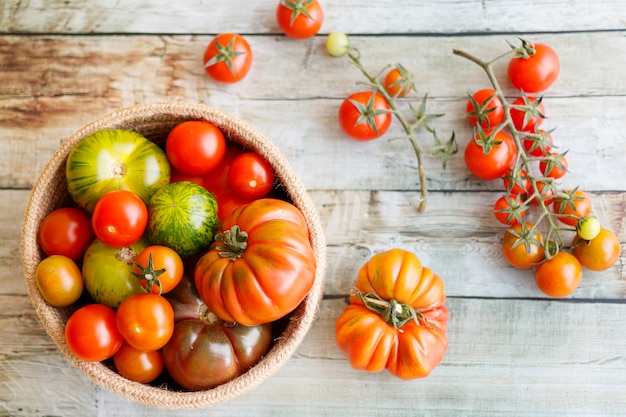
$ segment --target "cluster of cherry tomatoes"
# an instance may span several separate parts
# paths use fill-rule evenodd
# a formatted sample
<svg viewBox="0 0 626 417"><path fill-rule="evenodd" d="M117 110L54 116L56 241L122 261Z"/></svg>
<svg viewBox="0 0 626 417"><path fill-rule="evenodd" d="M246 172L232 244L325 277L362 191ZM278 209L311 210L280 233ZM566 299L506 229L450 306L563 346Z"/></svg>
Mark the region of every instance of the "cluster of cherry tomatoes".
<svg viewBox="0 0 626 417"><path fill-rule="evenodd" d="M592 207L589 195L577 187L568 188L559 183L568 171L567 151L558 151L550 130L544 130L543 123L546 114L542 96L538 95L548 89L557 78L560 68L558 56L550 46L538 43L533 44L523 41L508 65L508 79L519 95L509 103L503 95L499 85L477 91L471 95L466 105L467 117L474 129L474 137L467 145L464 156L466 165L472 174L484 180L501 180L504 192L494 203L494 214L497 221L509 227L503 236L502 247L503 256L514 267L524 269L535 268L535 278L538 288L548 296L561 297L572 294L581 283L583 267L597 271L609 268L619 259L620 243L614 233L602 227L597 219L592 216ZM563 241L568 232L577 232L571 242ZM487 71L491 71L490 63L480 63Z"/></svg>

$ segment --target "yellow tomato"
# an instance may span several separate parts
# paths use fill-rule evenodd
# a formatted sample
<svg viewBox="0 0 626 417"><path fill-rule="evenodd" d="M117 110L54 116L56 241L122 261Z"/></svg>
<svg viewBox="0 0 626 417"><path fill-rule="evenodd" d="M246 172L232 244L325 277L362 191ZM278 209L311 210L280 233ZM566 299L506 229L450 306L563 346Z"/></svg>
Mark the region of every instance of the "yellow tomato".
<svg viewBox="0 0 626 417"><path fill-rule="evenodd" d="M74 261L68 257L61 255L52 255L42 260L36 269L35 280L38 288L44 299L53 306L58 307L64 307L73 303L79 299L82 293L84 285L82 275L80 270Z"/></svg>

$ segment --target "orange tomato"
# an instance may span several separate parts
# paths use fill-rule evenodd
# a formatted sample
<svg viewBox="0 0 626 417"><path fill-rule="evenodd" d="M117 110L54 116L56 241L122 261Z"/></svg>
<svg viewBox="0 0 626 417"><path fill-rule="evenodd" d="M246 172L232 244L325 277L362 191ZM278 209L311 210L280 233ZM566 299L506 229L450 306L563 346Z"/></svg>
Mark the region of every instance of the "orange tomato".
<svg viewBox="0 0 626 417"><path fill-rule="evenodd" d="M572 245L572 253L580 262L583 267L595 271L600 271L605 270L613 266L619 258L621 251L620 241L614 233L602 227L599 234L593 239L589 241L582 239L579 235L575 236Z"/></svg>
<svg viewBox="0 0 626 417"><path fill-rule="evenodd" d="M550 259L540 264L535 271L535 280L538 287L545 294L552 297L564 297L573 294L579 286L582 278L582 266L576 257L568 252L560 251Z"/></svg>

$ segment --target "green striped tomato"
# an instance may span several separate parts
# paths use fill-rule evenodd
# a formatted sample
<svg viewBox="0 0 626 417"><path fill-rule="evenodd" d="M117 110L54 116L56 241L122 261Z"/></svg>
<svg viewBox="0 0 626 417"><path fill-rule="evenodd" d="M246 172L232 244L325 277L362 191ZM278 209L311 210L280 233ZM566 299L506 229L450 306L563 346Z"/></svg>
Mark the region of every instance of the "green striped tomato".
<svg viewBox="0 0 626 417"><path fill-rule="evenodd" d="M203 187L190 181L182 181L172 183L158 190L152 197L148 206L149 216L147 231L150 242L155 245L162 245L172 248L183 258L195 255L209 248L212 242L218 223L218 213L217 201L214 195Z"/></svg>
<svg viewBox="0 0 626 417"><path fill-rule="evenodd" d="M160 188L168 184L170 177L170 166L165 152L154 143L137 132L125 130L102 130L84 138L75 145L69 153L66 168L67 187L70 195L76 203L91 213L98 199L108 191L122 189L131 191L138 195L147 204L154 193Z"/></svg>

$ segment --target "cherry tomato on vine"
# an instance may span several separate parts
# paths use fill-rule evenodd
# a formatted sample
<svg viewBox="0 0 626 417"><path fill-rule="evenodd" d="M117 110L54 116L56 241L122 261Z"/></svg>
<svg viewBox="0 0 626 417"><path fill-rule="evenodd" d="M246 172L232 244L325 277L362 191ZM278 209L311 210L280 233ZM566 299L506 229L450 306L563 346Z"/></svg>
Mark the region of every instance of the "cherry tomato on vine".
<svg viewBox="0 0 626 417"><path fill-rule="evenodd" d="M524 138L522 143L524 148L529 156L540 157L547 155L551 151L553 144L553 139L551 135L544 130L539 129L534 133L528 133Z"/></svg>
<svg viewBox="0 0 626 417"><path fill-rule="evenodd" d="M492 180L503 177L509 170L515 161L516 153L516 147L513 138L507 133L503 131L498 131L493 138L489 139L489 131L485 131L485 137L479 133L475 135L474 139L469 142L465 150L464 157L466 165L472 174L484 180Z"/></svg>
<svg viewBox="0 0 626 417"><path fill-rule="evenodd" d="M88 304L75 311L69 318L66 324L65 331L65 337L69 350L79 358L86 361L101 361L112 357L119 349L123 343L123 339L116 326L115 318L116 314L113 309L101 304Z"/></svg>
<svg viewBox="0 0 626 417"><path fill-rule="evenodd" d="M553 203L553 209L554 213L566 215L558 218L560 222L570 226L576 226L579 219L588 215L591 211L591 201L589 195L583 191L579 190L573 190L562 193L564 194L556 198Z"/></svg>
<svg viewBox="0 0 626 417"><path fill-rule="evenodd" d="M600 232L602 228L599 221L593 217L583 217L579 219L576 225L576 232L580 238L588 241L594 239Z"/></svg>
<svg viewBox="0 0 626 417"><path fill-rule="evenodd" d="M169 302L163 297L159 295L151 293L142 293L133 295L125 299L118 308L116 314L116 320L117 328L125 341L136 349L147 351L157 350L163 347L169 340L173 334L174 326L174 314L173 309Z"/></svg>
<svg viewBox="0 0 626 417"><path fill-rule="evenodd" d="M531 184L530 178L527 172L523 169L511 169L503 178L503 186L506 191L511 194L517 195L518 194L524 194L528 192L530 188Z"/></svg>
<svg viewBox="0 0 626 417"><path fill-rule="evenodd" d="M175 126L170 132L166 140L165 148L168 159L174 168L184 174L192 176L200 176L208 174L218 166L224 157L226 148L226 140L221 130L213 124L205 121L185 121Z"/></svg>
<svg viewBox="0 0 626 417"><path fill-rule="evenodd" d="M535 271L535 280L538 287L542 292L551 297L564 297L572 294L579 287L582 277L582 266L576 257L568 252L560 251L550 259L540 264Z"/></svg>
<svg viewBox="0 0 626 417"><path fill-rule="evenodd" d="M131 191L125 190L115 190L108 192L99 199L94 208L92 216L92 227L97 238L107 245L118 248L128 246L136 242L143 234L148 222L148 211L146 206L142 199Z"/></svg>
<svg viewBox="0 0 626 417"><path fill-rule="evenodd" d="M539 43L534 44L535 53L527 57L514 57L509 63L507 72L509 79L514 87L527 93L538 93L546 90L552 85L559 75L560 69L560 62L557 54L554 49L547 45Z"/></svg>
<svg viewBox="0 0 626 417"><path fill-rule="evenodd" d="M505 113L502 103L496 94L496 91L492 89L482 89L471 95L466 105L466 111L468 120L472 126L480 125L483 129L493 128L501 123L505 120Z"/></svg>
<svg viewBox="0 0 626 417"><path fill-rule="evenodd" d="M544 259L543 238L541 233L529 222L514 224L510 229L505 232L501 248L504 257L510 265L520 269L528 269L537 265Z"/></svg>
<svg viewBox="0 0 626 417"><path fill-rule="evenodd" d="M556 179L562 178L568 171L568 162L565 156L554 153L550 153L549 158L540 160L539 166L541 173L546 177L550 177Z"/></svg>
<svg viewBox="0 0 626 417"><path fill-rule="evenodd" d="M572 253L579 261L583 267L595 271L603 271L613 266L619 258L621 253L621 248L619 238L612 232L604 228L602 228L592 240L585 240L578 235L573 239L572 246Z"/></svg>
<svg viewBox="0 0 626 417"><path fill-rule="evenodd" d="M324 18L323 10L318 0L281 0L276 10L276 16L279 26L284 33L288 36L295 39L307 39L317 34L322 25Z"/></svg>
<svg viewBox="0 0 626 417"><path fill-rule="evenodd" d="M546 206L549 206L553 204L555 191L553 182L539 181L539 179L536 183L537 189ZM535 205L539 205L539 200L535 198L531 200L531 204Z"/></svg>
<svg viewBox="0 0 626 417"><path fill-rule="evenodd" d="M398 65L390 70L386 75L383 84L385 89L389 95L396 97L403 97L410 93L413 88L413 77L412 73L402 66Z"/></svg>
<svg viewBox="0 0 626 417"><path fill-rule="evenodd" d="M216 36L208 45L204 55L204 65L206 73L214 80L223 83L234 83L242 80L248 73L252 64L253 54L250 46L244 37L238 34L228 33L224 33Z"/></svg>
<svg viewBox="0 0 626 417"><path fill-rule="evenodd" d="M510 113L511 118L515 127L518 131L531 132L537 131L542 123L546 115L544 106L541 100L535 97L522 96L517 98L513 101L512 106L518 106L511 108Z"/></svg>
<svg viewBox="0 0 626 417"><path fill-rule="evenodd" d="M64 255L76 261L81 259L87 247L94 238L90 216L83 211L75 208L65 207L53 211L45 217L38 231L38 241L42 249L46 255Z"/></svg>
<svg viewBox="0 0 626 417"><path fill-rule="evenodd" d="M61 255L52 255L43 259L36 268L35 277L36 284L43 298L51 305L57 307L64 307L73 303L79 299L82 293L84 286L83 278L80 270L76 264L71 258Z"/></svg>
<svg viewBox="0 0 626 417"><path fill-rule="evenodd" d="M349 50L350 46L350 42L349 38L345 33L339 32L333 32L328 35L326 42L326 47L328 54L334 57L339 57L345 55Z"/></svg>
<svg viewBox="0 0 626 417"><path fill-rule="evenodd" d="M494 204L494 215L497 221L503 224L511 226L520 223L523 219L526 212L526 208L522 206L519 195L513 195L503 195L498 198Z"/></svg>
<svg viewBox="0 0 626 417"><path fill-rule="evenodd" d="M267 195L272 189L274 185L275 175L272 165L262 156L254 152L246 152L235 157L231 164L228 174L228 185L237 196L244 199L251 200L261 198Z"/></svg>
<svg viewBox="0 0 626 417"><path fill-rule="evenodd" d="M124 342L120 348L113 357L113 361L116 369L121 375L130 380L141 383L149 383L156 379L162 372L164 368L164 362L162 354L160 350L150 351L144 351L136 349L129 344Z"/></svg>
<svg viewBox="0 0 626 417"><path fill-rule="evenodd" d="M390 106L382 95L371 91L364 91L355 93L346 98L341 105L339 111L339 122L341 127L346 135L354 139L361 141L365 141L375 139L383 135L388 129L392 120L392 116L390 112Z"/></svg>
<svg viewBox="0 0 626 417"><path fill-rule="evenodd" d="M184 269L184 265L182 259L176 251L166 246L156 245L152 245L147 247L140 252L135 259L134 271L140 280L141 285L150 292L157 294L163 294L167 293L176 287L183 277Z"/></svg>

